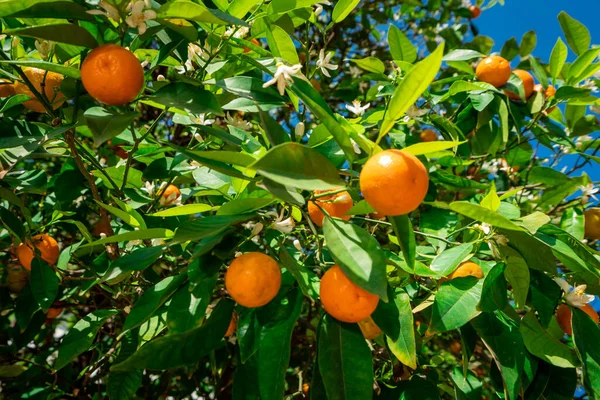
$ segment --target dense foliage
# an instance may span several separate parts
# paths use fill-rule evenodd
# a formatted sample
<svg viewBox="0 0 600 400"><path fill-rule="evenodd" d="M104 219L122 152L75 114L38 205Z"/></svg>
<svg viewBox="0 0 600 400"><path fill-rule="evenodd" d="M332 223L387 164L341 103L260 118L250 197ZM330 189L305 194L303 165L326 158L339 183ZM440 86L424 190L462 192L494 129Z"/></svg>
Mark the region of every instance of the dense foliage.
<svg viewBox="0 0 600 400"><path fill-rule="evenodd" d="M0 0L0 261L2 268L0 295L0 397L12 399L86 398L349 399L571 399L575 391L600 398L600 329L588 295L600 295L600 211L593 208L595 185L582 170L599 162L597 140L590 136L599 126L600 47L592 47L588 29L564 12L557 17L567 43L559 38L551 54L535 54L536 35L533 31L503 44L501 54L516 69L530 71L540 86L533 89L526 73L512 73L506 85L493 85L476 78L476 66L492 51L493 40L478 34L476 16L499 1L419 0L390 1L246 0ZM364 200L365 185L382 183L390 198L419 199L414 192L378 172L360 177L369 158L387 149L400 149L417 157L428 175L422 204L406 215L385 216ZM323 310L324 296L352 304L354 293L377 305L368 323L341 322ZM224 276L235 259L238 265L252 265L254 275ZM105 71L100 52L112 53L122 68ZM241 300L263 276L264 290L249 300ZM319 288L326 270L339 277Z"/></svg>

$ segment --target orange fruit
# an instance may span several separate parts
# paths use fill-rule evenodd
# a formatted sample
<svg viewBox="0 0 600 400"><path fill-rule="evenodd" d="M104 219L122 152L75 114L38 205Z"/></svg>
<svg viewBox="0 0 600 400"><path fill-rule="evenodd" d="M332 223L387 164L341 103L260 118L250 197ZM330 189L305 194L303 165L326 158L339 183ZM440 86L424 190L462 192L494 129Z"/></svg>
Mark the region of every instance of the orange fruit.
<svg viewBox="0 0 600 400"><path fill-rule="evenodd" d="M238 317L234 310L229 326L224 336L227 337L231 336L232 335L236 332L237 327Z"/></svg>
<svg viewBox="0 0 600 400"><path fill-rule="evenodd" d="M10 263L7 267L6 278L5 283L8 290L14 293L19 293L27 284L29 280L29 272L21 266L16 263Z"/></svg>
<svg viewBox="0 0 600 400"><path fill-rule="evenodd" d="M484 278L483 272L480 266L475 263L471 261L467 261L460 264L455 271L451 273L448 277L448 279L453 279L462 277L473 276L479 279Z"/></svg>
<svg viewBox="0 0 600 400"><path fill-rule="evenodd" d="M254 37L251 41L251 43L255 44L255 45L259 46L261 45L259 41L255 38ZM251 49L247 47L244 47L244 53L247 53L251 51Z"/></svg>
<svg viewBox="0 0 600 400"><path fill-rule="evenodd" d="M571 320L572 314L571 310L569 306L565 304L561 304L558 308L556 313L557 321L559 325L563 332L570 336L572 335L572 331ZM583 311L591 317L597 325L599 322L599 318L597 313L590 304L586 304L580 308Z"/></svg>
<svg viewBox="0 0 600 400"><path fill-rule="evenodd" d="M600 239L600 208L595 207L585 210L584 215L584 236L589 239L595 240Z"/></svg>
<svg viewBox="0 0 600 400"><path fill-rule="evenodd" d="M524 70L517 69L512 72L519 77L523 83L523 86L525 94L525 99L529 98L532 94L534 90L534 79L532 75L528 72ZM506 95L511 99L516 100L521 100L518 94L507 91L505 91Z"/></svg>
<svg viewBox="0 0 600 400"><path fill-rule="evenodd" d="M307 395L309 392L310 388L310 384L306 383L305 382L302 386L302 391L304 395Z"/></svg>
<svg viewBox="0 0 600 400"><path fill-rule="evenodd" d="M263 306L271 301L277 294L281 285L281 272L278 263L272 258L265 254L258 252L249 252L238 257L232 262L227 271L225 277L225 286L231 297L239 304L245 307L252 308Z"/></svg>
<svg viewBox="0 0 600 400"><path fill-rule="evenodd" d="M0 79L0 98L5 98L11 96L15 94L14 85L12 82L6 79Z"/></svg>
<svg viewBox="0 0 600 400"><path fill-rule="evenodd" d="M319 197L315 202L309 200L308 207L309 218L318 226L323 226L325 216L319 207L323 208L332 217L340 218L347 221L352 217L346 214L353 206L353 202L351 197L347 191L344 191L328 196ZM318 194L327 192L327 190L317 190L313 193Z"/></svg>
<svg viewBox="0 0 600 400"><path fill-rule="evenodd" d="M555 96L556 92L556 88L554 86L550 85L547 87L545 91L544 90L542 85L537 83L534 87L534 91L539 92L544 94L546 101ZM556 107L557 106L553 106L544 111L547 114L552 112Z"/></svg>
<svg viewBox="0 0 600 400"><path fill-rule="evenodd" d="M167 186L167 187L162 194L160 199L159 202L161 206L169 206L175 204L177 200L181 195L181 193L179 189L175 186L171 184Z"/></svg>
<svg viewBox="0 0 600 400"><path fill-rule="evenodd" d="M382 333L382 330L378 327L374 321L371 316L370 316L365 319L358 322L359 327L361 330L365 339L370 340L374 339Z"/></svg>
<svg viewBox="0 0 600 400"><path fill-rule="evenodd" d="M411 154L400 150L386 150L376 154L366 162L360 175L360 188L365 199L372 208L379 213L388 216L396 216L410 213L420 205L426 196L429 184L429 177L425 167L418 158Z"/></svg>
<svg viewBox="0 0 600 400"><path fill-rule="evenodd" d="M47 71L37 68L25 68L22 70L38 92L42 94L42 83L43 85L43 91L49 103L51 104L53 109L56 109L62 105L66 99L64 95L59 89L64 78L63 75L53 72ZM17 94L25 94L34 99L36 98L34 94L25 83L17 81L14 84L14 92ZM41 101L37 100L29 100L23 103L25 107L33 111L40 113L47 112Z"/></svg>
<svg viewBox="0 0 600 400"><path fill-rule="evenodd" d="M478 18L481 14L481 9L477 6L470 6L469 9L471 16L472 19Z"/></svg>
<svg viewBox="0 0 600 400"><path fill-rule="evenodd" d="M137 57L130 51L115 44L105 44L91 51L84 61L81 67L81 76L84 87L92 97L102 103L117 106L126 104L134 100L141 90L144 84L144 71Z"/></svg>
<svg viewBox="0 0 600 400"><path fill-rule="evenodd" d="M23 267L28 270L31 270L31 263L34 257L34 252L32 246L34 246L39 251L41 258L49 264L54 264L57 262L60 252L58 244L54 238L46 234L41 234L32 237L30 242L25 243L21 243L16 250L16 256Z"/></svg>
<svg viewBox="0 0 600 400"><path fill-rule="evenodd" d="M376 308L379 301L379 297L361 288L352 282L343 272L339 266L334 265L322 276L320 284L320 296L323 307L327 313L339 321L351 323L356 323L363 320L371 315Z"/></svg>
<svg viewBox="0 0 600 400"><path fill-rule="evenodd" d="M433 130L429 129L426 129L421 132L419 137L421 142L430 142L437 141L438 137L437 133Z"/></svg>
<svg viewBox="0 0 600 400"><path fill-rule="evenodd" d="M488 56L480 62L476 69L476 76L478 80L488 83L496 87L501 87L507 83L511 74L511 68L509 62L501 56Z"/></svg>
<svg viewBox="0 0 600 400"><path fill-rule="evenodd" d="M47 313L47 318L49 319L53 319L57 317L62 313L63 309L61 308L50 308Z"/></svg>

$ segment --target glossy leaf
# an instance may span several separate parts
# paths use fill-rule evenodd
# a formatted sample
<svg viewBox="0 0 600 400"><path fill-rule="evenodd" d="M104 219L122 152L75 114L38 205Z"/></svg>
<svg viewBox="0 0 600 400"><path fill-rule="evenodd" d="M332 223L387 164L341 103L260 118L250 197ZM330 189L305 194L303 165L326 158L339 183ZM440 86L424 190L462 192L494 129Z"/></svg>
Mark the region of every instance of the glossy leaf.
<svg viewBox="0 0 600 400"><path fill-rule="evenodd" d="M155 217L168 217L185 215L198 214L213 210L213 208L211 205L202 203L198 203L194 204L187 204L175 207L168 208L157 212L152 214L148 214L148 216Z"/></svg>
<svg viewBox="0 0 600 400"><path fill-rule="evenodd" d="M570 234L578 240L582 240L584 237L584 216L582 210L579 208L567 208L563 213L561 218L560 225L563 230Z"/></svg>
<svg viewBox="0 0 600 400"><path fill-rule="evenodd" d="M198 240L219 234L225 231L232 225L245 221L253 216L252 214L246 214L244 215L235 215L231 216L227 215L218 215L199 218L184 223L176 230L174 238L175 241L184 242L190 240Z"/></svg>
<svg viewBox="0 0 600 400"><path fill-rule="evenodd" d="M412 309L409 296L404 291L396 295L395 303L399 312L399 319L400 331L397 340L394 340L387 336L387 343L390 350L401 363L408 366L413 369L417 369L417 363L416 344Z"/></svg>
<svg viewBox="0 0 600 400"><path fill-rule="evenodd" d="M385 72L385 66L382 61L377 58L373 57L368 57L361 59L351 59L350 61L357 65L360 68L366 71L382 74Z"/></svg>
<svg viewBox="0 0 600 400"><path fill-rule="evenodd" d="M312 300L317 301L319 297L319 291L320 281L314 272L305 266L301 265L294 259L290 253L290 251L283 246L281 246L279 257L284 267L291 273L298 284L303 294Z"/></svg>
<svg viewBox="0 0 600 400"><path fill-rule="evenodd" d="M204 319L207 308L211 300L211 296L217 282L216 275L211 279L203 280L192 289L190 284L185 285L178 289L173 296L167 311L167 325L170 333L182 333L198 327Z"/></svg>
<svg viewBox="0 0 600 400"><path fill-rule="evenodd" d="M147 97L151 104L174 110L178 110L183 113L192 113L197 114L208 113L212 113L220 116L224 115L220 105L214 94L200 87L181 82L175 82L162 87L152 95Z"/></svg>
<svg viewBox="0 0 600 400"><path fill-rule="evenodd" d="M580 55L590 47L591 41L591 37L587 28L581 23L570 16L565 12L563 11L559 14L558 19L568 44L575 54Z"/></svg>
<svg viewBox="0 0 600 400"><path fill-rule="evenodd" d="M449 205L449 209L453 211L478 221L484 222L496 227L510 230L521 231L524 229L522 228L500 214L478 205L472 203L461 201L454 202Z"/></svg>
<svg viewBox="0 0 600 400"><path fill-rule="evenodd" d="M59 286L59 280L54 269L43 260L35 256L31 263L31 274L30 283L33 296L42 309L46 311L51 307L58 294Z"/></svg>
<svg viewBox="0 0 600 400"><path fill-rule="evenodd" d="M81 249L98 245L110 243L115 243L124 241L141 240L173 237L173 232L167 229L159 228L150 228L148 229L142 229L134 231L116 235L110 236L85 245L81 247Z"/></svg>
<svg viewBox="0 0 600 400"><path fill-rule="evenodd" d="M559 76L566 61L568 53L567 47L561 39L562 38L558 38L556 43L552 51L550 58L550 63L549 67L550 71L550 75L555 79Z"/></svg>
<svg viewBox="0 0 600 400"><path fill-rule="evenodd" d="M281 58L293 65L300 63L296 49L292 40L286 31L278 25L271 25L269 29L266 31L267 35L267 41L274 56Z"/></svg>
<svg viewBox="0 0 600 400"><path fill-rule="evenodd" d="M446 276L453 272L466 258L473 250L473 246L470 244L461 244L461 245L448 249L437 255L431 263L430 268L434 271L443 276Z"/></svg>
<svg viewBox="0 0 600 400"><path fill-rule="evenodd" d="M403 32L394 25L390 25L388 32L388 42L390 47L390 51L393 59L407 62L412 64L417 58L417 50Z"/></svg>
<svg viewBox="0 0 600 400"><path fill-rule="evenodd" d="M360 0L339 0L335 5L332 15L332 19L334 23L338 23L344 20L356 7L359 4Z"/></svg>
<svg viewBox="0 0 600 400"><path fill-rule="evenodd" d="M527 56L535 49L537 42L537 37L535 31L532 30L525 33L522 38L519 48L520 56L523 57Z"/></svg>
<svg viewBox="0 0 600 400"><path fill-rule="evenodd" d="M427 142L414 144L401 150L410 153L414 155L420 155L434 153L449 149L456 147L465 142L445 141L436 141L432 142Z"/></svg>
<svg viewBox="0 0 600 400"><path fill-rule="evenodd" d="M488 273L485 277L482 289L482 293L480 302L478 306L478 309L485 312L492 312L496 310L503 310L508 305L507 286L506 281L504 276L506 264L504 263L497 263Z"/></svg>
<svg viewBox="0 0 600 400"><path fill-rule="evenodd" d="M583 372L583 381L588 393L592 397L598 397L600 394L600 382L597 378L600 374L600 349L597 347L600 340L600 329L596 323L585 313L581 310L576 308L572 308L572 318L573 340L577 351L582 362Z"/></svg>
<svg viewBox="0 0 600 400"><path fill-rule="evenodd" d="M29 37L53 41L58 43L62 43L89 48L94 48L99 45L96 40L86 29L74 24L52 24L48 25L28 26L25 27L5 30L4 33L16 36Z"/></svg>
<svg viewBox="0 0 600 400"><path fill-rule="evenodd" d="M126 254L111 262L109 269L101 278L105 281L109 281L124 273L132 271L141 271L147 268L155 262L161 256L164 251L164 247L159 246L155 247L147 247L136 250L128 254Z"/></svg>
<svg viewBox="0 0 600 400"><path fill-rule="evenodd" d="M141 115L137 113L120 114L115 111L109 110L102 107L93 107L86 110L84 115L87 125L90 129L94 137L94 143L96 147L120 134L131 126L132 121Z"/></svg>
<svg viewBox="0 0 600 400"><path fill-rule="evenodd" d="M411 269L414 269L416 254L416 243L415 236L410 218L407 214L402 216L391 217L387 217L391 223L397 238L406 262Z"/></svg>
<svg viewBox="0 0 600 400"><path fill-rule="evenodd" d="M500 252L505 256L506 266L504 273L507 280L513 290L513 296L517 307L524 309L529 291L530 277L529 269L525 261L518 252L508 247L502 246Z"/></svg>
<svg viewBox="0 0 600 400"><path fill-rule="evenodd" d="M430 335L459 328L478 315L477 305L480 301L482 286L482 282L473 277L467 277L450 280L441 284L435 298L432 310L431 319L427 333Z"/></svg>
<svg viewBox="0 0 600 400"><path fill-rule="evenodd" d="M191 21L208 23L213 24L228 24L228 21L218 17L214 11L207 8L202 4L197 3L190 0L175 0L163 4L158 11L158 18L179 18L186 19Z"/></svg>

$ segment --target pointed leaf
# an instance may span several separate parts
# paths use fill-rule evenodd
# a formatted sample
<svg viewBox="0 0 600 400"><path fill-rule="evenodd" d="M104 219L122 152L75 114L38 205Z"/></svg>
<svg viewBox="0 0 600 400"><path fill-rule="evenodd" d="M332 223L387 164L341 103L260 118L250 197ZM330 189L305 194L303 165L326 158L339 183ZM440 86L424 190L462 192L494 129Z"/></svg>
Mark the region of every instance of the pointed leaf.
<svg viewBox="0 0 600 400"><path fill-rule="evenodd" d="M409 296L404 291L396 295L395 302L399 312L400 333L397 340L395 341L388 337L386 341L390 350L401 363L408 366L413 369L417 368L416 342L415 338L413 316L412 309Z"/></svg>
<svg viewBox="0 0 600 400"><path fill-rule="evenodd" d="M427 334L430 335L437 333L444 332L459 328L478 315L477 305L480 301L482 286L483 282L474 277L456 278L455 279L442 283L436 295L432 309L431 319Z"/></svg>

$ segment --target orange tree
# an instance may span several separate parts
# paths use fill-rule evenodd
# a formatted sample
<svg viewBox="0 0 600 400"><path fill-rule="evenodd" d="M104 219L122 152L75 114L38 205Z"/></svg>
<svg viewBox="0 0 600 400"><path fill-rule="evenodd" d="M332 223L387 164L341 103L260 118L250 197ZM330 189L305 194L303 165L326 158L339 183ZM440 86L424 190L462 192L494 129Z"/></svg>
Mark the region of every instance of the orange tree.
<svg viewBox="0 0 600 400"><path fill-rule="evenodd" d="M490 56L493 40L478 35L473 19L496 3L429 0L379 1L199 0L7 0L1 2L0 129L1 392L5 398L79 398L356 399L437 399L441 398L570 399L578 385L591 398L600 396L600 332L597 314L589 303L600 290L600 260L595 247L600 236L600 209L589 206L596 189L582 168L598 163L598 142L588 135L598 129L598 47L592 47L588 29L565 13L557 17L567 43L559 38L551 54L535 56L536 32L505 42L500 54Z"/></svg>

